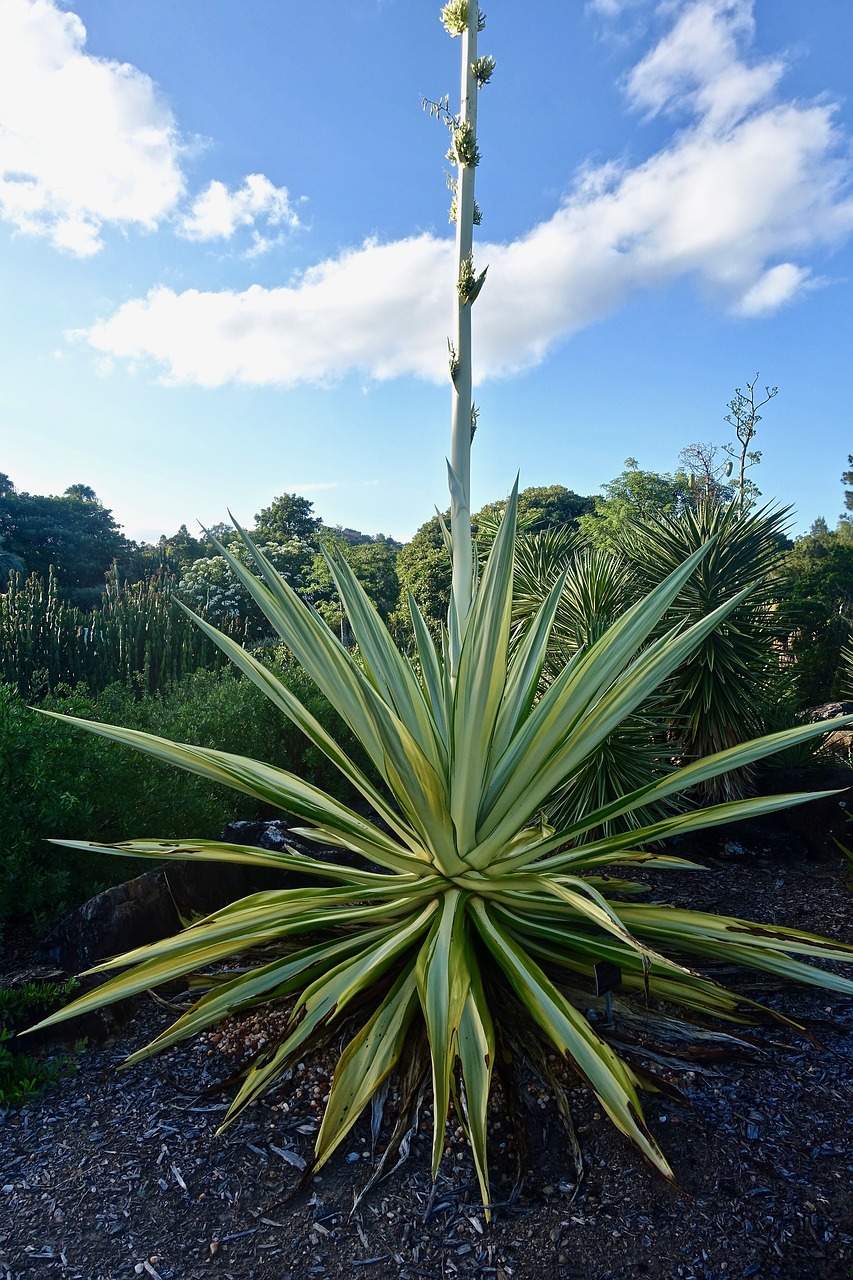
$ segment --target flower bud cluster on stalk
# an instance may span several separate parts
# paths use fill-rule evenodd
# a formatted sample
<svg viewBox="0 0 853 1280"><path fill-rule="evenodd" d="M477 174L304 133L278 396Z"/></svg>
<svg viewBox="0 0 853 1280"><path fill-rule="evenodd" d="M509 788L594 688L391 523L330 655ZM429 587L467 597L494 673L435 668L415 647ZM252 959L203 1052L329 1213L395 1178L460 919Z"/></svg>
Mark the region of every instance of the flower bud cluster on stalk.
<svg viewBox="0 0 853 1280"><path fill-rule="evenodd" d="M456 225L456 263L457 297L455 333L449 344L452 391L451 455L449 461L451 509L452 595L450 626L450 676L454 679L458 669L462 639L473 599L474 573L470 508L470 450L478 419L473 397L471 309L485 282L487 267L478 274L474 268L473 227L481 223L481 212L474 198L474 178L480 155L477 139L477 97L479 89L490 81L496 65L493 57L477 57L477 36L485 27L485 16L477 6L464 0L457 0L442 7L441 20L451 36L462 38L461 102L459 115L448 119L452 139L447 158L456 165L456 175L449 180L453 196L449 217Z"/></svg>

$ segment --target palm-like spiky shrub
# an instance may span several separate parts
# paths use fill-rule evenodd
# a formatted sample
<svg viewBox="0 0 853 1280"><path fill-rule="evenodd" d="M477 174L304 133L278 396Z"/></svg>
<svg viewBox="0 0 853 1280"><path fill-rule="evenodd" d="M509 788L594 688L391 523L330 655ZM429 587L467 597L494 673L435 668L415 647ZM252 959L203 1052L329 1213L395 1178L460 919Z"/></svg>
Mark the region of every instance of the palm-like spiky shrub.
<svg viewBox="0 0 853 1280"><path fill-rule="evenodd" d="M699 547L710 543L709 553L699 562L661 626L693 622L742 594L741 603L730 612L723 624L705 638L671 680L666 695L674 736L685 756L696 758L725 749L760 732L769 685L778 674L771 598L790 509L765 507L745 514L738 504L723 505L706 496L677 516L663 516L625 530L622 550L633 566L641 587L647 590L661 581ZM751 770L746 766L703 784L705 799L729 799L741 797L748 788Z"/></svg>
<svg viewBox="0 0 853 1280"><path fill-rule="evenodd" d="M514 639L519 642L557 581L562 579L563 585L552 628L544 675L545 680L551 680L575 654L601 637L609 626L639 595L629 563L614 553L583 545L575 532L564 526L517 538L512 616Z"/></svg>
<svg viewBox="0 0 853 1280"><path fill-rule="evenodd" d="M499 1024L519 1018L574 1065L615 1123L665 1176L670 1167L644 1122L638 1092L647 1082L596 1031L584 1015L594 965L604 959L618 964L626 991L664 1000L685 1012L743 1020L738 999L679 960L699 954L853 993L853 983L798 958L853 959L853 949L798 932L620 900L631 884L601 877L602 868L639 862L663 868L694 864L641 849L645 842L760 813L809 797L766 797L673 816L633 831L582 843L591 830L814 734L812 725L731 749L640 785L557 830L541 820L541 807L555 789L577 777L593 754L744 601L740 595L695 623L653 639L655 630L709 551L702 547L568 663L538 697L543 666L564 583L561 574L511 653L516 497L514 492L484 570L476 575L469 531L470 309L478 290L462 234L454 397L451 523L454 576L448 631L438 646L412 601L417 664L402 656L345 560L330 558L330 569L358 645L359 662L241 533L261 577L257 579L225 546L221 553L289 648L360 741L382 783L374 784L285 686L253 656L200 619L201 630L325 753L374 811L368 818L283 769L98 723L84 727L277 806L300 820L299 834L361 856L371 867L357 869L296 855L193 840L136 841L112 847L114 852L163 858L203 858L309 872L327 887L257 892L167 939L97 967L126 970L55 1016L55 1021L254 951L258 963L211 982L189 1011L132 1062L264 1000L292 999L289 1029L252 1064L229 1116L269 1088L317 1039L348 1030L317 1141L313 1169L330 1157L389 1074L399 1068L403 1108L419 1088L422 1059L431 1073L434 1107L433 1170L438 1170L451 1097L470 1140L485 1205L490 1204L486 1120ZM462 37L467 102L490 65L475 54L481 14L464 0L443 9L444 24ZM473 221L474 113L466 108L453 127L458 162L457 218Z"/></svg>
<svg viewBox="0 0 853 1280"><path fill-rule="evenodd" d="M564 526L517 538L513 600L513 642L521 643L532 621L559 579L563 584L542 669L541 688L546 688L573 657L599 640L616 620L640 595L629 562L606 550L583 545L577 534ZM544 807L549 820L560 828L581 819L582 815L605 807L610 800L630 792L667 771L668 753L661 729L666 697L657 695L650 704L625 720L588 760L581 770L549 798ZM641 827L678 807L676 797L605 822L602 832L590 832L589 838L617 830Z"/></svg>

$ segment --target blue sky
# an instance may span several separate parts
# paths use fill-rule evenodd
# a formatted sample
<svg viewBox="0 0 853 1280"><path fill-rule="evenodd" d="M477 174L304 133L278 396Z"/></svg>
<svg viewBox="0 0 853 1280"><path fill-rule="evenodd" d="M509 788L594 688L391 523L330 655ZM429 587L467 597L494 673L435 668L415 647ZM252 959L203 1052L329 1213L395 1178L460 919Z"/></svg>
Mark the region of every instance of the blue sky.
<svg viewBox="0 0 853 1280"><path fill-rule="evenodd" d="M71 483L91 484L132 537L152 539L186 521L249 520L279 492L303 492L326 521L406 538L445 500L444 457L450 445L445 336L451 329L453 258L443 171L446 132L421 111L420 96L457 95L459 46L441 28L436 0L331 0L322 7L286 0L121 0L0 0L0 465L23 490L60 493ZM559 483L592 494L633 455L645 468L673 469L682 446L731 438L723 418L734 389L754 377L780 388L758 431L764 459L755 476L765 496L796 505L798 529L842 509L840 474L853 447L853 145L851 0L588 0L542 0L538 5L490 4L480 49L497 57L497 72L481 96L477 267L490 263L489 278L474 311L477 400L482 412L472 460L475 506L506 493L520 468L522 485Z"/></svg>

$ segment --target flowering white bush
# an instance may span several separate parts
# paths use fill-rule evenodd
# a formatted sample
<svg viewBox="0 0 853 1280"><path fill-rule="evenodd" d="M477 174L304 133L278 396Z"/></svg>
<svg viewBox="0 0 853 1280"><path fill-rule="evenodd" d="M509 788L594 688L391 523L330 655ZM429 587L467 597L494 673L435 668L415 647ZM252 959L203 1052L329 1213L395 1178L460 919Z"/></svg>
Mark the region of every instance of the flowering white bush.
<svg viewBox="0 0 853 1280"><path fill-rule="evenodd" d="M191 608L213 624L219 626L239 618L247 620L254 633L268 632L269 628L264 617L244 587L237 580L223 555L199 558L185 568L178 590L181 599ZM307 542L294 538L285 543L263 543L264 553L282 576L301 595L305 586L305 575L313 560L315 549ZM229 548L242 562L247 554L241 548L236 546Z"/></svg>

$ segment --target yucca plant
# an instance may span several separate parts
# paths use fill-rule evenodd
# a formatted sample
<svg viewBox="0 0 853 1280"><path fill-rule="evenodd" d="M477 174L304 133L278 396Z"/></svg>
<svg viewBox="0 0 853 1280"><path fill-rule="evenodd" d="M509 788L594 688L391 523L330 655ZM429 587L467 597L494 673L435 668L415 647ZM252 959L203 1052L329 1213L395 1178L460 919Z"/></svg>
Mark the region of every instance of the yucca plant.
<svg viewBox="0 0 853 1280"><path fill-rule="evenodd" d="M487 1115L499 1037L541 1038L569 1060L616 1124L665 1176L671 1169L643 1119L638 1092L651 1081L617 1054L586 1017L593 967L604 959L620 966L624 991L698 1015L744 1021L749 1006L681 961L699 954L853 994L853 982L804 962L810 957L850 961L853 949L800 932L621 899L637 886L601 875L609 865L691 868L690 861L642 849L643 843L778 809L809 796L780 796L718 805L582 844L588 831L826 729L809 725L727 750L641 785L556 831L541 819L541 806L743 601L740 595L692 625L651 637L708 550L702 547L563 668L540 697L537 691L564 579L561 574L511 654L516 495L514 491L484 570L476 574L469 529L470 308L477 292L459 289L460 321L453 361L455 411L451 487L453 594L447 633L435 643L416 604L410 601L418 654L414 664L400 653L345 560L331 556L328 563L359 648L357 661L238 528L259 577L222 546L233 571L289 648L360 740L381 782L373 783L284 685L252 655L199 618L200 628L339 769L371 808L367 817L280 768L99 723L86 729L232 787L297 817L296 834L363 858L358 869L296 854L193 840L139 840L116 846L68 845L164 859L198 858L310 873L319 887L258 892L192 925L176 936L101 964L92 972L123 971L52 1018L54 1022L165 982L208 973L207 989L169 1029L129 1059L132 1063L263 1001L291 1000L289 1029L251 1064L227 1118L264 1093L313 1044L347 1032L310 1168L317 1169L336 1150L391 1072L398 1071L401 1113L410 1112L426 1064L433 1091L432 1171L438 1170L451 1100L468 1136L488 1213ZM467 102L490 66L475 50L482 14L458 0L441 11L446 26L462 38ZM477 151L470 110L451 124L459 166L456 219L473 220L473 164ZM471 279L470 250L460 236L460 282ZM242 955L245 966L217 973L215 966Z"/></svg>
<svg viewBox="0 0 853 1280"><path fill-rule="evenodd" d="M618 555L603 549L584 545L576 532L564 526L517 538L513 598L513 643L520 643L555 583L562 577L563 587L551 631L539 686L545 689L577 653L598 640L639 595L630 564ZM661 726L667 719L665 695L655 694L649 704L623 722L586 762L583 768L543 804L549 822L562 828L666 772L670 755ZM600 832L589 832L588 839L615 831L644 826L680 806L676 796L608 821Z"/></svg>
<svg viewBox="0 0 853 1280"><path fill-rule="evenodd" d="M660 582L696 548L711 544L708 555L700 561L662 626L679 619L689 624L740 594L742 602L728 614L726 621L697 647L669 685L668 698L673 734L685 756L693 759L724 749L763 731L762 713L771 687L780 674L776 646L780 634L770 603L791 508L766 507L745 512L738 503L722 504L713 494L703 496L683 512L626 528L622 538L623 550L644 590ZM701 795L706 800L737 799L748 793L753 770L748 765L704 783Z"/></svg>

